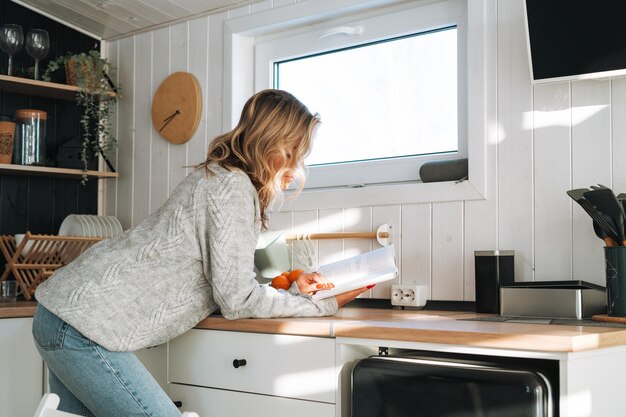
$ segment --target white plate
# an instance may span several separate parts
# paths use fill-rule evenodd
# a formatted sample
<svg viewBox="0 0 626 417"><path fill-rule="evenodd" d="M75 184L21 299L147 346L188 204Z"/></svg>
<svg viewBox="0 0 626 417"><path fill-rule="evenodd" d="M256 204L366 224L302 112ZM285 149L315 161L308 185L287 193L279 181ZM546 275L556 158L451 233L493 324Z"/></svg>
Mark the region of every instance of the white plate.
<svg viewBox="0 0 626 417"><path fill-rule="evenodd" d="M99 220L102 222L106 235L107 238L113 237L115 235L113 227L107 216L99 216Z"/></svg>
<svg viewBox="0 0 626 417"><path fill-rule="evenodd" d="M103 216L93 216L92 219L100 229L100 237L106 238L110 237L110 234L108 228L103 220Z"/></svg>
<svg viewBox="0 0 626 417"><path fill-rule="evenodd" d="M115 216L106 216L107 220L110 224L113 232L112 236L116 236L123 233L123 229L120 222L119 221Z"/></svg>
<svg viewBox="0 0 626 417"><path fill-rule="evenodd" d="M85 221L89 227L89 237L96 237L100 236L100 229L96 223L93 219L93 218L94 217L89 214L85 214L84 217Z"/></svg>
<svg viewBox="0 0 626 417"><path fill-rule="evenodd" d="M21 253L21 255L26 256L32 247L34 243L34 241L28 241L23 249ZM16 248L19 247L20 244L25 237L25 234L15 234Z"/></svg>
<svg viewBox="0 0 626 417"><path fill-rule="evenodd" d="M80 223L82 228L82 232L81 236L86 237L90 237L92 232L91 229L90 225L89 225L84 217L84 215L77 215L77 217Z"/></svg>
<svg viewBox="0 0 626 417"><path fill-rule="evenodd" d="M85 215L78 215L79 219L79 220L83 226L83 232L84 230L83 236L88 237L92 237L92 236L94 232L90 223Z"/></svg>
<svg viewBox="0 0 626 417"><path fill-rule="evenodd" d="M100 226L102 230L102 237L107 238L111 237L111 233L105 221L103 216L96 216L95 218L100 225Z"/></svg>
<svg viewBox="0 0 626 417"><path fill-rule="evenodd" d="M91 215L91 219L94 223L96 227L97 231L97 236L100 237L106 237L106 232L100 220L100 217L96 215L92 216Z"/></svg>
<svg viewBox="0 0 626 417"><path fill-rule="evenodd" d="M84 236L84 230L81 222L78 216L74 214L69 214L63 221L60 227L58 235L61 236Z"/></svg>
<svg viewBox="0 0 626 417"><path fill-rule="evenodd" d="M88 218L87 219L90 224L92 228L92 233L93 233L91 237L100 237L101 235L101 231L99 225L94 218L94 216L90 215L86 217Z"/></svg>

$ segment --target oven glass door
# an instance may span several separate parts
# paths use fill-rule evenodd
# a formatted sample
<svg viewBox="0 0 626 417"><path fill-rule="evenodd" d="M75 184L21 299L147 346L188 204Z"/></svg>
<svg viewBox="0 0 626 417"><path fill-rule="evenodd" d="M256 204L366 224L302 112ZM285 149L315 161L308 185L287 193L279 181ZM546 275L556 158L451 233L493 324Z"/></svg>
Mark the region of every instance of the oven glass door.
<svg viewBox="0 0 626 417"><path fill-rule="evenodd" d="M416 358L379 356L361 360L353 369L352 378L352 417L552 417L552 404L550 383L540 372L460 361L448 361L438 358Z"/></svg>

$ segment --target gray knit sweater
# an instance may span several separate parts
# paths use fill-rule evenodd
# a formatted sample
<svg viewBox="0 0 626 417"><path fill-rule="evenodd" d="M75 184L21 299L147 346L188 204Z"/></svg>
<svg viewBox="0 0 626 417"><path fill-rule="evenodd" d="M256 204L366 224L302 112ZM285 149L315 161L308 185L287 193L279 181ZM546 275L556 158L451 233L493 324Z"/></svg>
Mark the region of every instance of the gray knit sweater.
<svg viewBox="0 0 626 417"><path fill-rule="evenodd" d="M37 288L35 296L42 305L92 340L112 351L130 351L162 343L181 334L218 309L228 319L251 318L325 316L334 314L338 308L334 297L315 302L308 296L299 294L295 282L288 292L256 282L253 270L254 251L260 229L259 199L249 177L241 171L232 172L217 166L212 166L212 174L206 176L203 169L195 170L176 188L163 206L137 226L118 236L97 243L68 265L58 270Z"/></svg>

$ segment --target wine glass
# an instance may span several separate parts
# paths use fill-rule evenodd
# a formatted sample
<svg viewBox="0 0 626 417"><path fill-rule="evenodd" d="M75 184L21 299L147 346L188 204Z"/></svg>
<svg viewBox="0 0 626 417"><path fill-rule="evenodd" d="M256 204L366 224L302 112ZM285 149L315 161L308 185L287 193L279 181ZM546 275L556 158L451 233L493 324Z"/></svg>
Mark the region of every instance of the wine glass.
<svg viewBox="0 0 626 417"><path fill-rule="evenodd" d="M13 55L20 51L23 45L24 39L22 28L21 26L14 24L5 24L0 29L0 49L9 55L7 75L12 76L12 61Z"/></svg>
<svg viewBox="0 0 626 417"><path fill-rule="evenodd" d="M26 50L29 56L35 60L35 66L34 79L39 80L39 60L45 58L48 53L50 44L49 39L49 35L46 30L38 29L33 29L27 33L26 40Z"/></svg>

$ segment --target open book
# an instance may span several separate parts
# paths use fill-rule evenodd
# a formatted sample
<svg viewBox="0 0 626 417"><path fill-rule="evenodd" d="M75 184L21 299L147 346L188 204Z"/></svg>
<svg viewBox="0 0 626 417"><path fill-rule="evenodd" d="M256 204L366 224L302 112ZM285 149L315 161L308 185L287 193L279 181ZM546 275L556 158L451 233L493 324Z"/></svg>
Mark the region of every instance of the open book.
<svg viewBox="0 0 626 417"><path fill-rule="evenodd" d="M394 255L394 246L390 245L357 256L322 266L317 271L330 281L334 283L335 287L329 290L325 290L319 291L311 297L315 300L318 300L330 297L359 288L393 279L397 276L397 268Z"/></svg>

